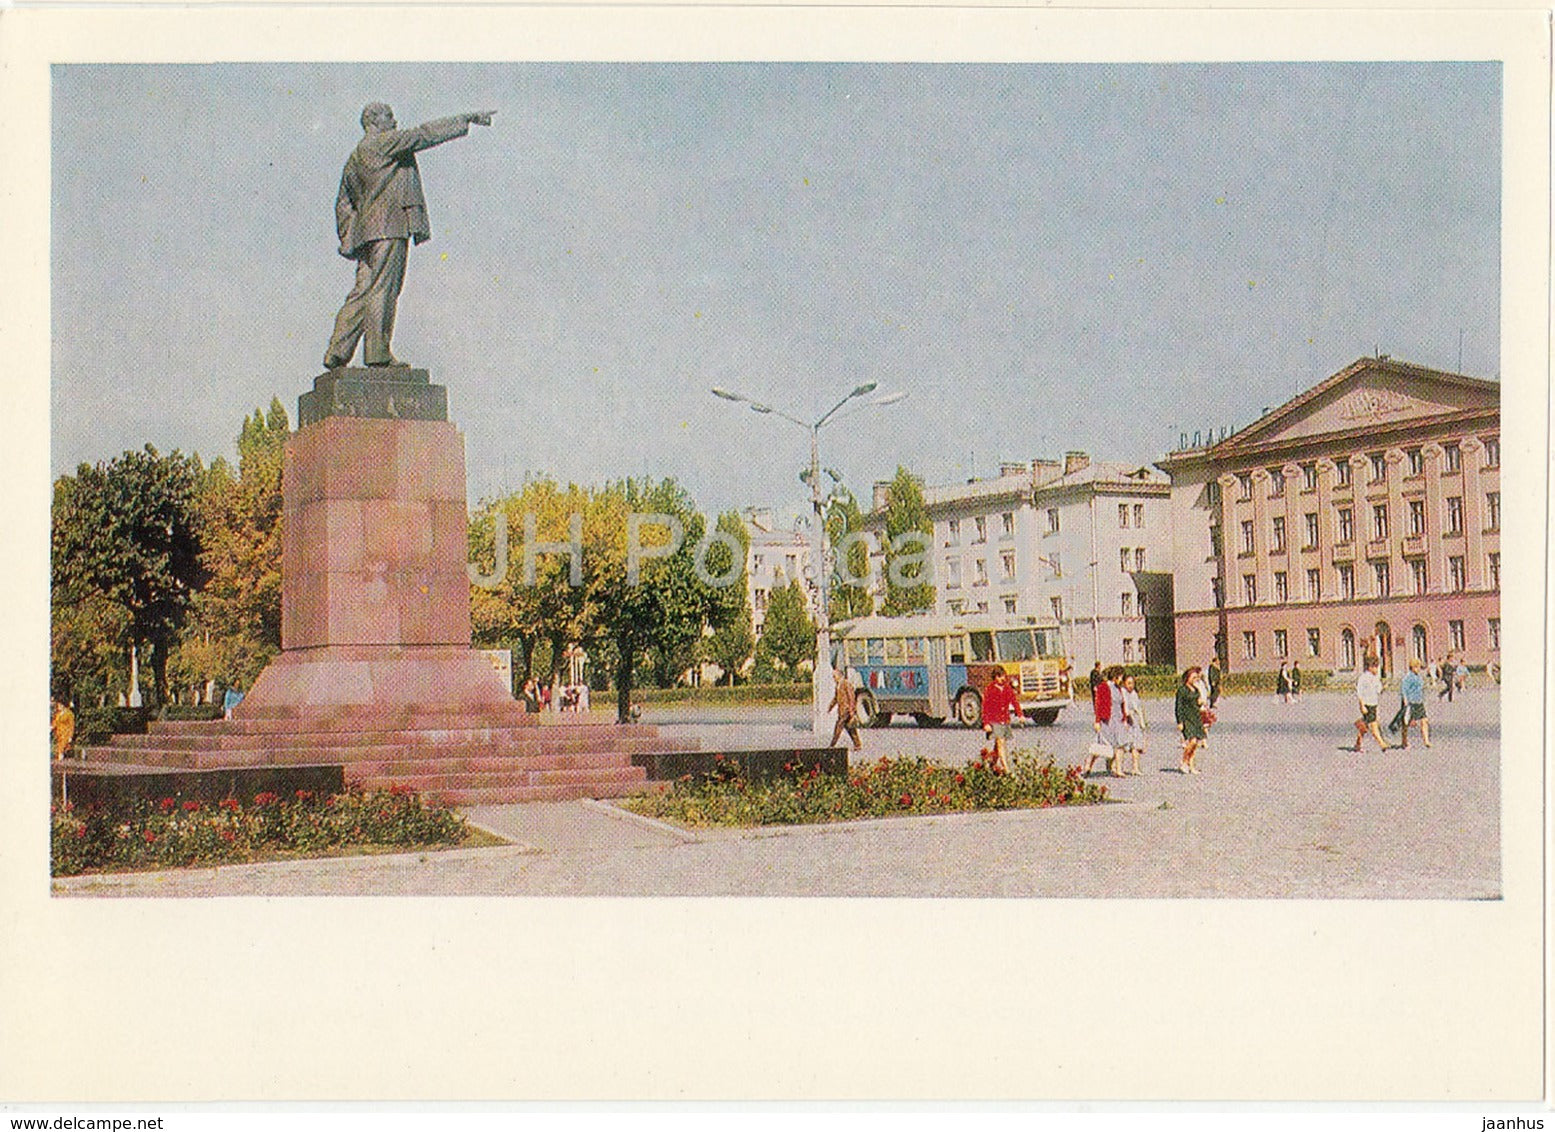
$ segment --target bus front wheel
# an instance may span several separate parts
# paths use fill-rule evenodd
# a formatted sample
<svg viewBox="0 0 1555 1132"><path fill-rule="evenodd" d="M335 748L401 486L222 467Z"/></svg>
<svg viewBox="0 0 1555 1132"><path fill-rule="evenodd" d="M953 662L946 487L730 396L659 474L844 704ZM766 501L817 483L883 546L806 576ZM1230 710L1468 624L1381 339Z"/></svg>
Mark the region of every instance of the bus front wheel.
<svg viewBox="0 0 1555 1132"><path fill-rule="evenodd" d="M861 690L856 694L855 703L855 712L858 723L864 728L879 726L878 719L879 714L876 699L869 690Z"/></svg>
<svg viewBox="0 0 1555 1132"><path fill-rule="evenodd" d="M982 703L980 695L974 690L968 688L958 696L955 704L956 718L963 725L969 727L976 727L981 725L982 719Z"/></svg>

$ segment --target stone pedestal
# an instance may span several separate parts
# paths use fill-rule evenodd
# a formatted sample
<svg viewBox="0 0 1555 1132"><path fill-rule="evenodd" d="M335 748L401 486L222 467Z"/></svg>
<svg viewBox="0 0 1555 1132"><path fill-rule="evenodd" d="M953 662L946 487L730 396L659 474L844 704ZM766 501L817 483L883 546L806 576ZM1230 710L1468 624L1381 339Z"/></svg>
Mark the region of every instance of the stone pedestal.
<svg viewBox="0 0 1555 1132"><path fill-rule="evenodd" d="M386 408L414 407L441 416L447 393L427 382L426 372L397 368L381 371L337 370L321 377L299 407L305 422L314 410L342 408L354 415L328 415L303 425L286 446L283 479L282 653L262 674L237 711L245 717L290 708L433 706L454 707L512 702L511 691L485 656L471 648L463 436L448 420L384 416Z"/></svg>

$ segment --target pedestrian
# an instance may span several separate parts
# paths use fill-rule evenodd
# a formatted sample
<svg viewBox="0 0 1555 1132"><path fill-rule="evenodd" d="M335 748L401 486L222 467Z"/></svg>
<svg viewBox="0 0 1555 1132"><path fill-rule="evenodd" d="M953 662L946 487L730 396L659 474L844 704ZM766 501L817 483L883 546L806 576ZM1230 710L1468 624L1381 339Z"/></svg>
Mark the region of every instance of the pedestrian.
<svg viewBox="0 0 1555 1132"><path fill-rule="evenodd" d="M857 715L855 690L845 670L837 667L834 671L834 694L828 706L828 710L836 709L837 719L829 746L836 747L838 740L845 730L850 737L855 751L863 749Z"/></svg>
<svg viewBox="0 0 1555 1132"><path fill-rule="evenodd" d="M1369 731L1376 741L1380 751L1386 751L1388 747L1381 734L1377 716L1381 690L1381 680L1378 674L1379 660L1375 657L1367 656L1363 671L1357 679L1356 690L1360 713L1359 718L1355 721L1356 735L1353 751L1359 754L1365 736Z"/></svg>
<svg viewBox="0 0 1555 1132"><path fill-rule="evenodd" d="M1116 752L1111 741L1112 694L1110 682L1104 676L1093 686L1093 729L1097 739L1089 751L1089 758L1082 774L1090 775L1098 758L1104 758L1110 770L1116 761ZM1101 675L1099 661L1094 675Z"/></svg>
<svg viewBox="0 0 1555 1132"><path fill-rule="evenodd" d="M1109 737L1108 741L1115 755L1108 766L1112 777L1123 777L1123 755L1132 742L1131 721L1127 706L1124 685L1124 669L1120 666L1114 666L1107 673L1110 690L1110 716L1108 726Z"/></svg>
<svg viewBox="0 0 1555 1132"><path fill-rule="evenodd" d="M1009 743L1012 738L1013 719L1019 714L1019 698L1007 672L1002 669L996 671L991 682L984 690L983 707L983 720L985 733L992 738L994 769L1000 773L1008 772L1006 757Z"/></svg>
<svg viewBox="0 0 1555 1132"><path fill-rule="evenodd" d="M1124 773L1134 776L1141 776L1140 759L1145 750L1146 722L1139 696L1136 689L1136 681L1132 673L1124 676L1122 687L1125 705L1129 719L1129 752L1131 756L1132 768Z"/></svg>
<svg viewBox="0 0 1555 1132"><path fill-rule="evenodd" d="M537 714L541 709L541 698L538 683L532 675L525 680L522 687L521 696L527 714Z"/></svg>
<svg viewBox="0 0 1555 1132"><path fill-rule="evenodd" d="M53 743L53 754L55 759L64 759L72 747L75 730L75 716L67 702L57 702L52 705L50 727Z"/></svg>
<svg viewBox="0 0 1555 1132"><path fill-rule="evenodd" d="M1410 660L1409 671L1401 680L1401 696L1406 713L1402 725L1402 736L1401 747L1407 748L1410 725L1418 723L1425 748L1431 748L1429 723L1426 710L1424 681L1421 673L1422 665L1419 659Z"/></svg>
<svg viewBox="0 0 1555 1132"><path fill-rule="evenodd" d="M1196 666L1195 688L1199 696L1201 723L1206 732L1205 741L1207 741L1207 731L1215 723L1217 718L1216 714L1210 707L1212 695L1210 686L1204 669Z"/></svg>
<svg viewBox="0 0 1555 1132"><path fill-rule="evenodd" d="M1457 692L1461 694L1465 690L1468 673L1468 669L1466 665L1460 657L1453 674Z"/></svg>
<svg viewBox="0 0 1555 1132"><path fill-rule="evenodd" d="M1088 677L1089 690L1094 700L1097 688L1105 679L1099 658L1095 663Z"/></svg>
<svg viewBox="0 0 1555 1132"><path fill-rule="evenodd" d="M579 713L584 714L588 713L590 709L590 698L591 690L590 686L586 680L579 682L577 689L577 709Z"/></svg>
<svg viewBox="0 0 1555 1132"><path fill-rule="evenodd" d="M243 700L245 695L234 686L226 689L223 695L223 718L230 721L233 717L234 710Z"/></svg>
<svg viewBox="0 0 1555 1132"><path fill-rule="evenodd" d="M1438 699L1445 698L1450 703L1454 701L1455 682L1454 675L1456 667L1456 653L1449 652L1444 663L1441 667L1440 676L1443 685L1438 693Z"/></svg>
<svg viewBox="0 0 1555 1132"><path fill-rule="evenodd" d="M1301 690L1301 673L1298 660L1292 664L1290 675L1291 696L1293 700L1299 698Z"/></svg>
<svg viewBox="0 0 1555 1132"><path fill-rule="evenodd" d="M1222 672L1217 655L1211 658L1206 673L1209 693L1207 707L1212 713L1215 709L1221 694L1222 682Z"/></svg>
<svg viewBox="0 0 1555 1132"><path fill-rule="evenodd" d="M1181 774L1199 774L1196 764L1196 752L1208 736L1202 719L1206 709L1198 686L1204 673L1198 666L1191 666L1183 672L1181 685L1176 692L1174 707L1175 721L1182 740L1181 760L1179 769Z"/></svg>
<svg viewBox="0 0 1555 1132"><path fill-rule="evenodd" d="M1282 661L1278 673L1276 683L1276 692L1287 705L1291 700L1291 680L1289 668L1286 662Z"/></svg>

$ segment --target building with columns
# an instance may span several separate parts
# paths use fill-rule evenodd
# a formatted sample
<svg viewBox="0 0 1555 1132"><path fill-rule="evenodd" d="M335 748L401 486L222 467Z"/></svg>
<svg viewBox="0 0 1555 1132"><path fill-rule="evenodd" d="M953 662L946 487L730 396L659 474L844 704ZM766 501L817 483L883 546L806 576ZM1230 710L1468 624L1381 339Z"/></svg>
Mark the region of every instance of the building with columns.
<svg viewBox="0 0 1555 1132"><path fill-rule="evenodd" d="M1353 672L1367 655L1378 655L1386 675L1406 665L1409 658L1438 659L1456 651L1471 666L1500 660L1500 384L1381 358L1359 360L1220 442L1172 452L1157 465L1170 475L1176 642L1179 664L1202 663L1217 652L1231 671L1269 670L1288 659L1316 668Z"/></svg>

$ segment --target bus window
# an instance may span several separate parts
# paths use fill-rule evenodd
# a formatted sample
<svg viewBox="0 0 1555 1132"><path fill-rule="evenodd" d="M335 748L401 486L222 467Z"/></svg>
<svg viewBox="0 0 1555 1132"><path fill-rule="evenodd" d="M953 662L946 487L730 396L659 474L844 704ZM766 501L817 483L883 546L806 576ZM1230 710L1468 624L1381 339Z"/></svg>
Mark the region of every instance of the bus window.
<svg viewBox="0 0 1555 1132"><path fill-rule="evenodd" d="M905 642L905 663L916 665L925 663L925 655L924 642L922 638L908 638Z"/></svg>
<svg viewBox="0 0 1555 1132"><path fill-rule="evenodd" d="M885 662L889 664L902 664L904 660L904 640L900 638L886 638L884 644L884 650Z"/></svg>
<svg viewBox="0 0 1555 1132"><path fill-rule="evenodd" d="M966 663L967 644L965 636L954 636L947 639L947 650L949 663L958 665Z"/></svg>
<svg viewBox="0 0 1555 1132"><path fill-rule="evenodd" d="M972 631L970 635L971 649L974 660L978 662L990 662L994 661L993 638L992 633L988 631Z"/></svg>
<svg viewBox="0 0 1555 1132"><path fill-rule="evenodd" d="M852 666L860 666L866 663L866 648L864 638L851 638L846 641L846 652L848 664Z"/></svg>
<svg viewBox="0 0 1555 1132"><path fill-rule="evenodd" d="M1063 656L1063 651L1060 636L1057 631L1038 629L1035 632L1037 654L1044 657Z"/></svg>
<svg viewBox="0 0 1555 1132"><path fill-rule="evenodd" d="M1031 629L1017 629L1015 630L1002 630L996 633L1000 660L1004 662L1015 662L1033 659L1037 654L1034 650Z"/></svg>
<svg viewBox="0 0 1555 1132"><path fill-rule="evenodd" d="M882 638L870 638L868 641L868 656L869 662L877 664L883 662L884 656L884 643Z"/></svg>

